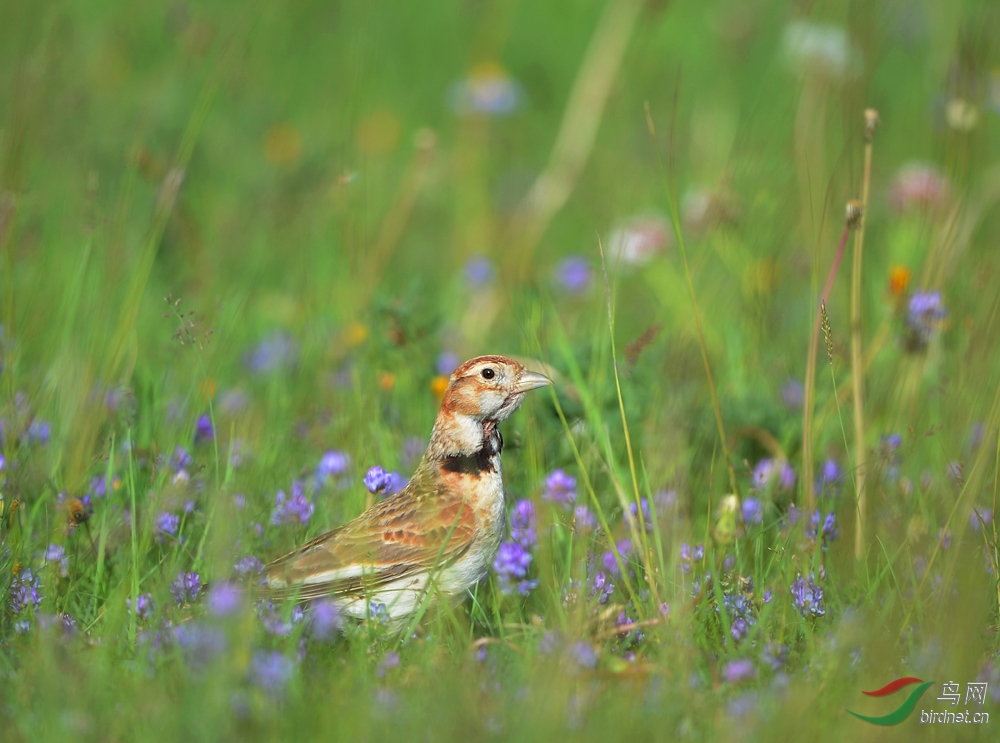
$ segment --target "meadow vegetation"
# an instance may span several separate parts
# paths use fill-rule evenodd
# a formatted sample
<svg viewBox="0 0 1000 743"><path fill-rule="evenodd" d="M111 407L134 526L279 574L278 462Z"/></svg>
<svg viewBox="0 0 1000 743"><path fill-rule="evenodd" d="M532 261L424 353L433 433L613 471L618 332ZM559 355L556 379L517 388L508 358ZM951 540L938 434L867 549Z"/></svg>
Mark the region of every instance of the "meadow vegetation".
<svg viewBox="0 0 1000 743"><path fill-rule="evenodd" d="M995 518L1000 466L1000 54L1000 7L986 1L701 0L403 3L376 2L130 3L0 3L0 738L7 741L454 739L860 740L925 738L994 740L1000 720L1000 563ZM426 443L448 375L464 359L487 352L511 355L556 380L503 426L511 528L489 578L458 608L427 613L411 633L391 634L382 604L362 623L346 621L329 602L299 608L258 594L261 564L356 515L406 482ZM862 695L904 675L935 681L912 716L895 728L873 727L847 714L881 715L900 702ZM997 713L989 725L921 726L919 709ZM946 681L961 684L959 705L937 700ZM987 683L983 704L964 698L968 682Z"/></svg>

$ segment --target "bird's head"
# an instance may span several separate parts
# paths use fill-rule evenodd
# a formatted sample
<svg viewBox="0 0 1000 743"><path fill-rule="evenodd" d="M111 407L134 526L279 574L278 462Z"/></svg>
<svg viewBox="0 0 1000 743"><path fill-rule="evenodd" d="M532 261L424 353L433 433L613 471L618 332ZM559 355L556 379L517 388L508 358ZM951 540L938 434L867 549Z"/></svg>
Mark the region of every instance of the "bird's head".
<svg viewBox="0 0 1000 743"><path fill-rule="evenodd" d="M552 384L552 380L545 375L527 370L515 360L502 356L480 356L465 362L453 372L443 398L441 408L432 438L432 446L440 447L440 453L450 455L455 453L470 454L483 446L483 424L499 422L506 419L519 408L528 391Z"/></svg>
<svg viewBox="0 0 1000 743"><path fill-rule="evenodd" d="M443 398L442 409L483 421L499 422L507 418L518 409L528 391L552 384L551 379L539 373L527 370L518 362L510 358L501 356L480 356L465 362L453 372Z"/></svg>

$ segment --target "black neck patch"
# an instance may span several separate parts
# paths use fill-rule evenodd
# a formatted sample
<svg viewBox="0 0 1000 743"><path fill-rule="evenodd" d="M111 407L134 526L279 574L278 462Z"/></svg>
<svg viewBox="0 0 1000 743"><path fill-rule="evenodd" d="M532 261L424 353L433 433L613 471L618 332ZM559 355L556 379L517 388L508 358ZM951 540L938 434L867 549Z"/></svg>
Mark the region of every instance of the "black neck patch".
<svg viewBox="0 0 1000 743"><path fill-rule="evenodd" d="M472 455L455 455L446 457L442 463L442 469L446 471L479 476L484 473L495 473L497 469L494 464L494 457L500 456L503 446L503 440L496 422L488 421L483 424L483 446Z"/></svg>

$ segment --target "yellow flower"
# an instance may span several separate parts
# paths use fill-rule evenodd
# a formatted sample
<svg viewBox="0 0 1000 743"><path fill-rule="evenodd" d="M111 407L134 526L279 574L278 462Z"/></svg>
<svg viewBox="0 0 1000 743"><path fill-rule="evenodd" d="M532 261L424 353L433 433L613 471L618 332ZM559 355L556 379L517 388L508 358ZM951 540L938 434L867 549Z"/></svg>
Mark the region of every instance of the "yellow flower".
<svg viewBox="0 0 1000 743"><path fill-rule="evenodd" d="M361 345L368 338L368 330L366 326L359 322L352 322L345 327L343 335L345 345L351 348Z"/></svg>
<svg viewBox="0 0 1000 743"><path fill-rule="evenodd" d="M295 162L299 158L301 151L301 137L297 130L286 123L279 123L269 128L265 136L263 148L266 159L273 164L287 164Z"/></svg>
<svg viewBox="0 0 1000 743"><path fill-rule="evenodd" d="M439 375L433 378L431 382L431 390L437 399L442 399L448 385L449 379L447 376Z"/></svg>

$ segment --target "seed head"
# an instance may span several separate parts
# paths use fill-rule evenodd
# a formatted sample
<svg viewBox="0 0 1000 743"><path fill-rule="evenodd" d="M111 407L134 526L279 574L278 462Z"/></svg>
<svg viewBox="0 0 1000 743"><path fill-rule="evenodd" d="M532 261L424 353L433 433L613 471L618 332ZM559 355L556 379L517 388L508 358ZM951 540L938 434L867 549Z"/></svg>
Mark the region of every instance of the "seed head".
<svg viewBox="0 0 1000 743"><path fill-rule="evenodd" d="M871 142L873 137L874 132L880 122L879 116L877 110L869 108L864 111L865 142Z"/></svg>
<svg viewBox="0 0 1000 743"><path fill-rule="evenodd" d="M857 228L860 223L863 211L862 205L860 201L851 199L846 206L846 222L848 227L852 229Z"/></svg>

